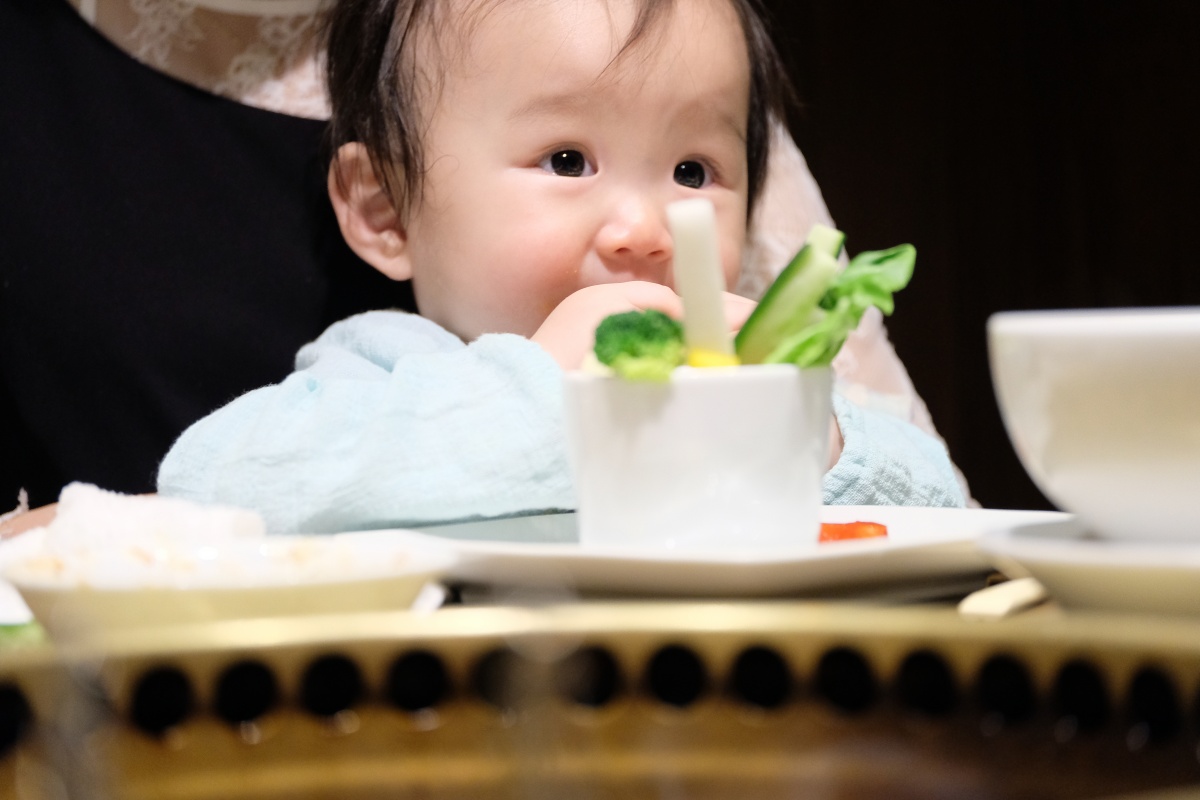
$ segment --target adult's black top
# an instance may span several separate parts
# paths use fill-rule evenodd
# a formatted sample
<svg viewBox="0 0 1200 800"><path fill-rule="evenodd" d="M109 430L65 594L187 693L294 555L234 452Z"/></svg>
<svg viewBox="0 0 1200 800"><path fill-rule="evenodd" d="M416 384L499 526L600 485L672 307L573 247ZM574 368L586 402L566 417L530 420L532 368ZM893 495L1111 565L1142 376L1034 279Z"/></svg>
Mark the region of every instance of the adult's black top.
<svg viewBox="0 0 1200 800"><path fill-rule="evenodd" d="M408 285L392 283L353 256L340 237L327 199L319 154L323 123L264 111L214 96L143 66L95 32L62 0L0 0L0 513L15 504L18 488L27 487L34 506L54 501L63 484L78 479L123 492L152 491L157 464L177 435L190 423L245 391L283 378L290 371L295 351L333 321L367 308L413 307Z"/></svg>

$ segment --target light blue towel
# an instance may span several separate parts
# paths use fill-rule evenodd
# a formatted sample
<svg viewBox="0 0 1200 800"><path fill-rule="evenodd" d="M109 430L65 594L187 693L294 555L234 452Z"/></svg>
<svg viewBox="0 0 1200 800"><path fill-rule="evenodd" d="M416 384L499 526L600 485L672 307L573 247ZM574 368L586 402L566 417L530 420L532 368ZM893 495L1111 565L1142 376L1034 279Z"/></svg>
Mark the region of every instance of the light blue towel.
<svg viewBox="0 0 1200 800"><path fill-rule="evenodd" d="M522 337L505 334L486 335L468 345L419 315L381 311L359 315L335 324L297 354L296 372L279 384L252 391L190 427L177 441L159 468L158 489L162 494L259 510L272 532L320 532L423 525L575 508L565 446L561 369L540 347ZM843 457L825 479L825 502L962 506L962 496L943 445L907 423L835 397L835 408L845 441Z"/></svg>
<svg viewBox="0 0 1200 800"><path fill-rule="evenodd" d="M965 499L944 444L913 425L885 412L866 409L835 392L832 404L845 442L841 457L823 480L823 501L830 505L891 505L964 507Z"/></svg>

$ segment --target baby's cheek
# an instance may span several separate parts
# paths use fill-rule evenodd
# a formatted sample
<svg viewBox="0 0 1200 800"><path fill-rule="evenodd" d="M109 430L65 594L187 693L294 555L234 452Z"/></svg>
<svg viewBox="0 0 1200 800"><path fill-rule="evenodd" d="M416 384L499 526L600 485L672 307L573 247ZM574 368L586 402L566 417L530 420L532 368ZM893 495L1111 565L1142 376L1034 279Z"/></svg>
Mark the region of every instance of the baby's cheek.
<svg viewBox="0 0 1200 800"><path fill-rule="evenodd" d="M569 240L551 235L529 235L523 237L507 237L504 244L503 267L493 284L493 302L509 310L513 317L513 331L530 335L538 328L558 305L580 287L580 260L572 257Z"/></svg>
<svg viewBox="0 0 1200 800"><path fill-rule="evenodd" d="M568 230L543 225L536 228L526 229L526 235L514 238L511 245L513 252L520 254L522 279L541 294L552 297L557 295L555 305L579 286L582 267L583 249L577 237L573 237Z"/></svg>

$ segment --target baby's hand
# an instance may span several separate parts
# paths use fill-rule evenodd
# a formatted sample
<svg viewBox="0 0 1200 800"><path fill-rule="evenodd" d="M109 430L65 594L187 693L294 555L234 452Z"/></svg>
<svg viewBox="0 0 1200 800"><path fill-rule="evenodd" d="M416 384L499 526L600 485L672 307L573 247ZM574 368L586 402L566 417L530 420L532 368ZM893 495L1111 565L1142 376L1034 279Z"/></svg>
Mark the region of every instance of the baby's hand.
<svg viewBox="0 0 1200 800"><path fill-rule="evenodd" d="M683 315L682 299L668 287L643 280L595 285L576 291L561 302L551 313L530 339L542 346L565 370L577 369L593 347L595 329L604 318L612 314L635 310L655 309L679 320ZM736 295L725 293L725 314L732 332L740 328L756 305L753 301Z"/></svg>

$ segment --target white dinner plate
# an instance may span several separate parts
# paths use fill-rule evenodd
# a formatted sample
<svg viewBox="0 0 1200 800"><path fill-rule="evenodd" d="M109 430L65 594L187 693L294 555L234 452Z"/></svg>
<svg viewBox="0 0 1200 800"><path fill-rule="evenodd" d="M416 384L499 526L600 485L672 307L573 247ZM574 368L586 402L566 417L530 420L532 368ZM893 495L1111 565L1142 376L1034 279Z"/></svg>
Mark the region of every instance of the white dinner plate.
<svg viewBox="0 0 1200 800"><path fill-rule="evenodd" d="M574 515L560 514L443 526L403 532L415 540L449 538L459 557L448 573L449 580L497 586L543 585L589 594L640 594L690 596L867 595L915 598L940 595L975 585L992 566L977 548L977 541L988 531L1065 518L1060 512L861 506L827 506L822 509L823 522L870 521L887 525L887 538L807 544L782 552L681 552L676 550L584 547L576 541Z"/></svg>
<svg viewBox="0 0 1200 800"><path fill-rule="evenodd" d="M1014 577L1033 576L1044 586L1051 597L1066 608L1121 612L1200 616L1200 543L1111 541L1092 536L1074 517L1061 520L1018 525L994 530L980 541L980 547L997 568Z"/></svg>

